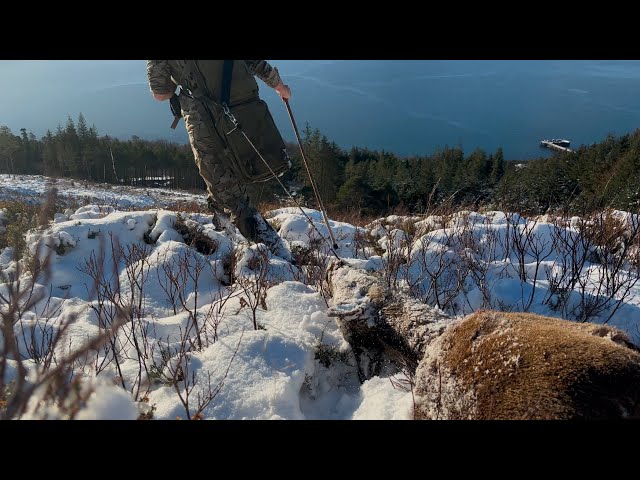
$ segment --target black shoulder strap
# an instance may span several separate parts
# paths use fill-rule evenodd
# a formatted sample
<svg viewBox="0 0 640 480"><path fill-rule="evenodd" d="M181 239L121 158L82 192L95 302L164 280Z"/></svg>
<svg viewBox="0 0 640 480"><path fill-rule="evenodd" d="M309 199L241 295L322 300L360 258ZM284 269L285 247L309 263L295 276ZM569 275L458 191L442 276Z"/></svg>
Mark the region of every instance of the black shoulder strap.
<svg viewBox="0 0 640 480"><path fill-rule="evenodd" d="M222 77L221 90L221 104L229 104L230 95L231 89L231 84L233 69L234 60L224 60Z"/></svg>

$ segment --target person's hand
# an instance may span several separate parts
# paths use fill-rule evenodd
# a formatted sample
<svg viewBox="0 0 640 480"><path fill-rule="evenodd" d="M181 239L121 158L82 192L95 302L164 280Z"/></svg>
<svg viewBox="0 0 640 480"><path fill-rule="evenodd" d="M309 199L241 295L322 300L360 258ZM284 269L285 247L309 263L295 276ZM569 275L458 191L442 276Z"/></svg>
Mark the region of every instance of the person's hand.
<svg viewBox="0 0 640 480"><path fill-rule="evenodd" d="M153 92L153 96L156 100L161 101L169 100L173 95L173 93L160 94L154 93Z"/></svg>
<svg viewBox="0 0 640 480"><path fill-rule="evenodd" d="M291 95L291 91L288 85L285 85L281 80L280 82L275 88L276 91L284 101L290 99Z"/></svg>

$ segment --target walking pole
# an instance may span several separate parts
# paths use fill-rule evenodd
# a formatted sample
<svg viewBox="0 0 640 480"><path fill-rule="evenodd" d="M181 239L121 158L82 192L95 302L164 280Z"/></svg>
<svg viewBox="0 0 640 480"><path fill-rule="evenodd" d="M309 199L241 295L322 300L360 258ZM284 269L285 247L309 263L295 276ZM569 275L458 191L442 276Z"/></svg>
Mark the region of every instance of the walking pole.
<svg viewBox="0 0 640 480"><path fill-rule="evenodd" d="M329 223L329 221L326 212L310 170L308 164L296 123L293 116L288 100L289 99L283 98L287 111L293 127L301 153L304 164L317 202L320 208L332 242L334 249L338 249L338 246Z"/></svg>

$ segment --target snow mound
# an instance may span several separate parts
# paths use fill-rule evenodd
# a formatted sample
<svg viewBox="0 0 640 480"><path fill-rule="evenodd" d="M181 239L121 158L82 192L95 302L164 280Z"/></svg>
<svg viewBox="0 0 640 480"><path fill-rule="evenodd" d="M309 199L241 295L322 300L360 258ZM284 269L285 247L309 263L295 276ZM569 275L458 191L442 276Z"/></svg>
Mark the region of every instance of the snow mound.
<svg viewBox="0 0 640 480"><path fill-rule="evenodd" d="M58 360L100 332L110 328L120 310L129 316L111 344L87 352L83 358L88 384L96 387L78 418L136 418L141 398L147 397L155 418L172 419L199 413L203 419L408 419L413 398L399 379L375 377L360 385L351 351L329 311L335 300L323 297L326 268L334 256L329 244L329 233L319 210L288 207L270 211L266 216L292 248L318 260L315 264L292 264L271 254L261 245L249 245L224 231L217 230L210 215L165 210L164 204L184 199L205 204L205 196L178 192L76 184L61 178L55 183L61 197L90 198L89 205L59 213L46 229L30 231L25 237L27 253L41 260L49 258L51 268L37 279L31 302L14 328L22 356L29 357L67 323L64 339L55 353ZM387 216L363 227L333 220L329 222L339 248L335 251L346 265L380 273L384 281L449 314L460 316L482 309L522 311L575 320L583 306L598 302L598 288L607 272L598 261L597 248L575 252L586 257L579 284L564 290L556 286L563 278L568 251L553 239L561 235L578 235L581 219L575 218L560 226L551 218L530 219L506 212L463 212L448 216ZM633 284L619 304L606 305L590 320L624 329L635 343L640 343L640 285ZM38 199L47 191L47 178L22 176L19 182L0 174L2 198ZM14 257L13 247L0 251L0 269L7 279L27 263ZM173 385L165 376L170 366L179 364L189 374ZM513 248L513 237L528 234L534 241ZM638 219L627 212L612 212L626 225ZM180 400L192 386L189 413ZM15 378L16 366L9 363L5 381ZM627 264L616 282L634 274ZM6 214L0 210L0 230L6 227ZM216 394L199 408L197 398L204 399L212 392ZM0 292L6 296L10 285L4 280ZM180 357L180 341L188 351ZM65 417L51 409L51 418ZM112 385L118 378L127 388ZM118 354L117 366L113 358L114 347ZM122 211L122 205L139 210ZM32 358L25 364L33 370Z"/></svg>

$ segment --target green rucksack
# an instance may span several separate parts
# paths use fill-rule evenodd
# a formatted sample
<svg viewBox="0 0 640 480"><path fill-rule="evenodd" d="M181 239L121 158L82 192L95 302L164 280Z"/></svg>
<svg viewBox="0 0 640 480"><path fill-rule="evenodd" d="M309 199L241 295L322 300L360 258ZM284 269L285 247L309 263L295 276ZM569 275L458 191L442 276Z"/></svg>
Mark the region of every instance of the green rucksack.
<svg viewBox="0 0 640 480"><path fill-rule="evenodd" d="M226 151L238 177L244 183L254 183L266 181L281 175L291 167L291 162L284 142L266 103L259 98L257 82L243 61L225 60L188 60L185 68L181 87L188 90L193 97L202 101L210 114L213 126L221 138L225 140L227 146ZM197 85L184 85L191 74Z"/></svg>

